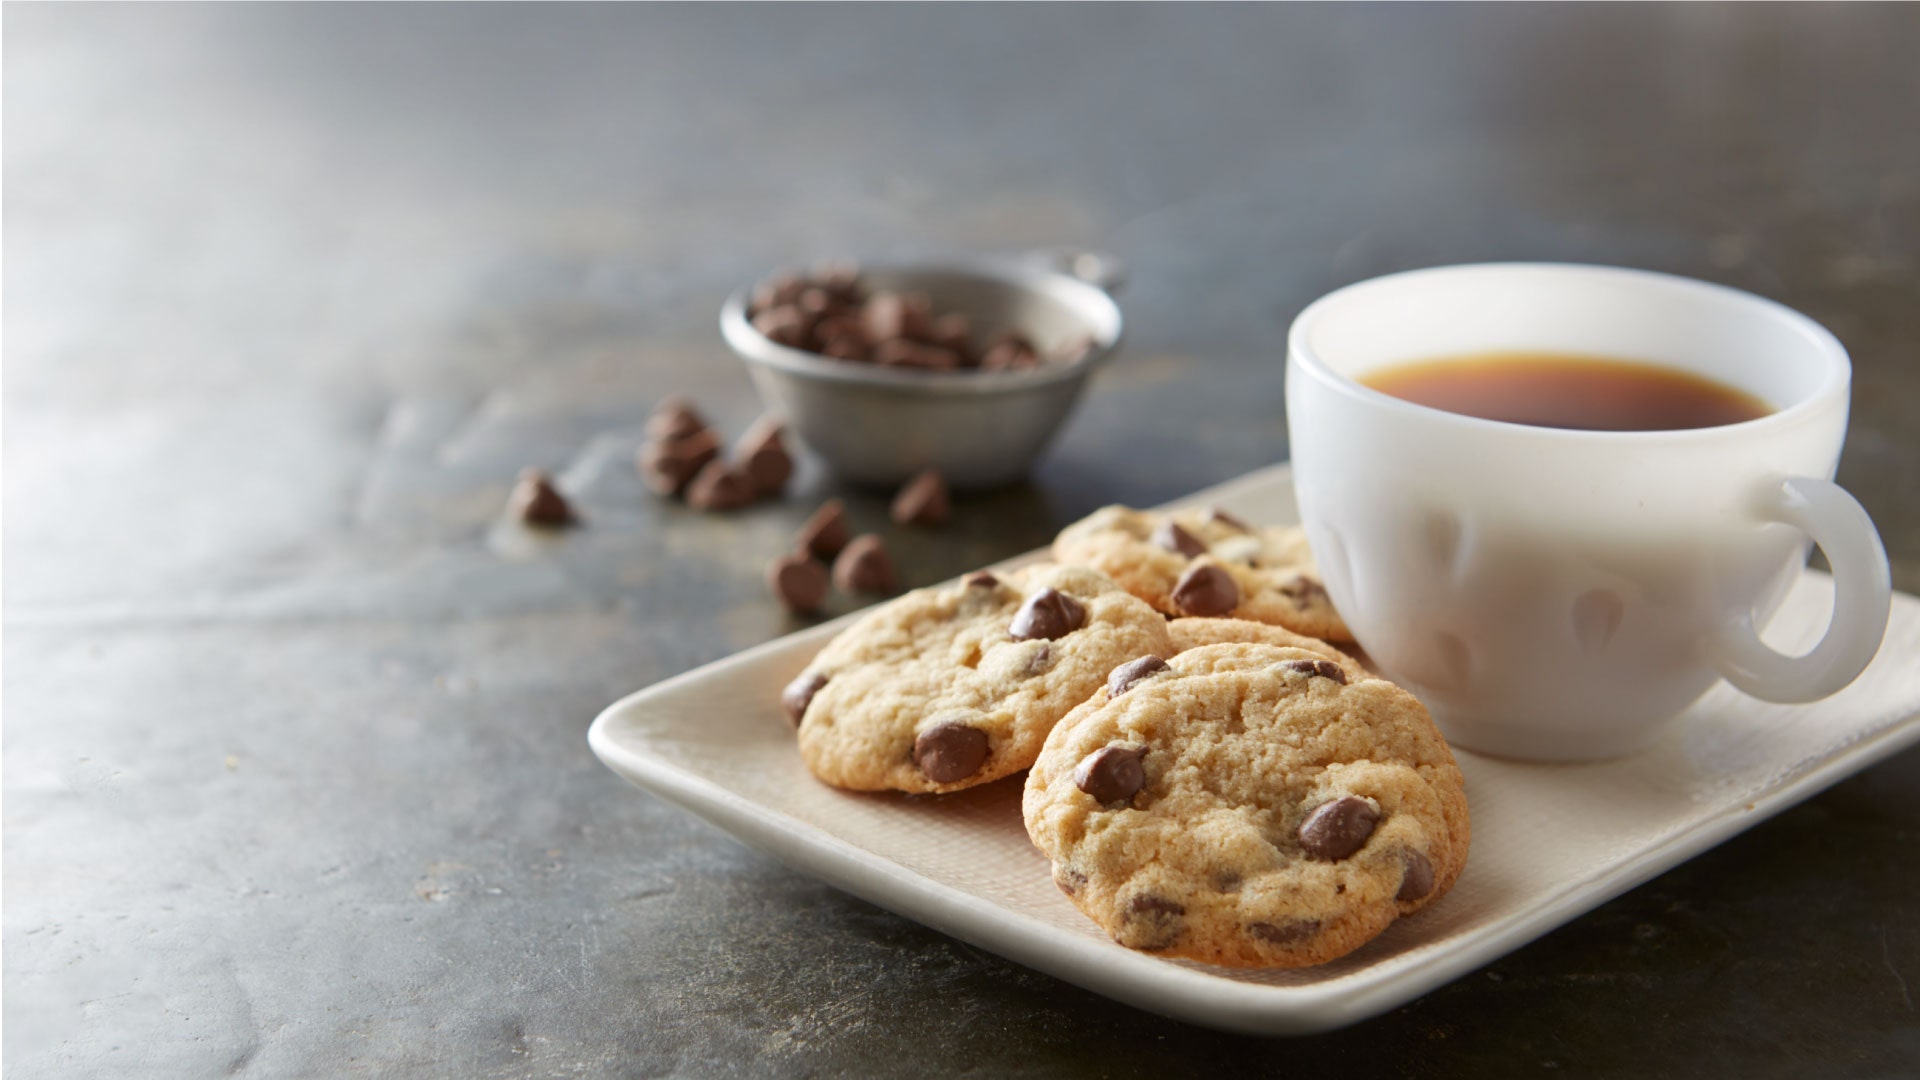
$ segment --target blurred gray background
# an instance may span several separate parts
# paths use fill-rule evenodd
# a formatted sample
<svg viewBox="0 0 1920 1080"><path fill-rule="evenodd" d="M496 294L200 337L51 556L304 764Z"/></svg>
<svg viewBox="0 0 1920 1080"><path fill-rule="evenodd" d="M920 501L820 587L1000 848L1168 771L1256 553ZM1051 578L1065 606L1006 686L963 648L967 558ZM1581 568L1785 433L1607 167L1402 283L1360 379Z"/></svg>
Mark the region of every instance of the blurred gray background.
<svg viewBox="0 0 1920 1080"><path fill-rule="evenodd" d="M1135 1012L975 950L794 874L610 775L585 750L585 724L614 697L796 627L765 595L758 568L835 483L808 466L789 501L721 519L649 500L628 464L645 410L668 392L691 393L731 433L758 411L714 324L724 294L774 267L833 257L1098 246L1129 261L1129 342L1030 484L961 503L952 529L899 540L909 585L1039 545L1062 523L1109 500L1147 505L1286 457L1281 340L1292 314L1326 289L1398 268L1483 259L1571 259L1677 271L1757 291L1821 319L1853 350L1856 412L1840 475L1879 522L1902 589L1920 589L1920 16L1915 6L1188 7L58 6L4 6L5 1076L1162 1074L1902 1076L1920 1071L1919 754L1908 751L1452 986L1351 1031L1285 1042L1226 1037ZM497 520L516 470L549 466L579 493L589 528L541 545ZM883 502L851 492L856 522L881 522Z"/></svg>

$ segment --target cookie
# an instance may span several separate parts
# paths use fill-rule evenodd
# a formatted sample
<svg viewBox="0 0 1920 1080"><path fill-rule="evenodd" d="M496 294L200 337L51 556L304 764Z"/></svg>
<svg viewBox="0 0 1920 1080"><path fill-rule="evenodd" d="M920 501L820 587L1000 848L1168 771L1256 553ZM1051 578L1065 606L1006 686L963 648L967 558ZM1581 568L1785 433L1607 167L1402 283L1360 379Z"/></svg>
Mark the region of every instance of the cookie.
<svg viewBox="0 0 1920 1080"><path fill-rule="evenodd" d="M801 758L820 780L847 789L946 792L982 784L1027 769L1058 719L1100 691L1115 666L1138 657L1172 655L1164 618L1107 577L1087 568L1046 565L1003 576L981 571L950 585L918 590L877 608L834 639L790 685L782 698L790 719L797 721Z"/></svg>
<svg viewBox="0 0 1920 1080"><path fill-rule="evenodd" d="M1178 511L1168 514L1108 505L1060 532L1051 551L1061 564L1090 566L1108 575L1168 616L1229 617L1278 625L1309 636L1336 641L1354 640L1326 593L1302 530L1296 527L1254 527L1220 510Z"/></svg>
<svg viewBox="0 0 1920 1080"><path fill-rule="evenodd" d="M1022 811L1030 837L1052 862L1054 880L1079 908L1124 946L1230 966L1295 967L1341 957L1446 893L1463 868L1470 839L1462 775L1423 707L1406 691L1307 649L1259 644L1218 644L1117 669L1109 687L1064 718L1049 737L1025 784Z"/></svg>
<svg viewBox="0 0 1920 1080"><path fill-rule="evenodd" d="M1351 680L1366 676L1370 673L1356 658L1321 640L1291 631L1279 626L1240 619L1216 618L1177 618L1168 623L1169 636L1176 653L1214 644L1262 644L1303 649L1334 661Z"/></svg>

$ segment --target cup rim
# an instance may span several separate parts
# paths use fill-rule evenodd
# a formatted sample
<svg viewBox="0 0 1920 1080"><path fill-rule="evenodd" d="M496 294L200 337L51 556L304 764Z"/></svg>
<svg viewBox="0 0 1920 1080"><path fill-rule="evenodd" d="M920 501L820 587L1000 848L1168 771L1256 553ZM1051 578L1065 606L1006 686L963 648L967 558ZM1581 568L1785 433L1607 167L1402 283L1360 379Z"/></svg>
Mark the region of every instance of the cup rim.
<svg viewBox="0 0 1920 1080"><path fill-rule="evenodd" d="M1509 261L1439 265L1382 275L1341 287L1314 300L1295 317L1288 331L1288 362L1336 392L1366 404L1415 419L1454 424L1487 432L1528 433L1536 437L1578 442L1655 441L1696 442L1737 435L1760 434L1792 425L1848 387L1852 367L1844 346L1832 332L1807 315L1778 302L1744 290L1684 276L1633 268L1586 263ZM1734 299L1809 339L1823 360L1820 384L1799 400L1754 419L1702 428L1626 431L1557 428L1470 416L1408 401L1371 388L1330 368L1308 343L1314 323L1334 302L1352 293L1407 279L1515 271L1634 279L1670 289Z"/></svg>

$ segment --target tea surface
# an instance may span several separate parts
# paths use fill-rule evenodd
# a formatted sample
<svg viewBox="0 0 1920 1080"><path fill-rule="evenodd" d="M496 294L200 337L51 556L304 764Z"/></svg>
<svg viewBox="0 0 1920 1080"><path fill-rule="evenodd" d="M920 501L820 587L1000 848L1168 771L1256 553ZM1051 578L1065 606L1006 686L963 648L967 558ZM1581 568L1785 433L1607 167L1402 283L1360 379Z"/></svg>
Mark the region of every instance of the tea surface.
<svg viewBox="0 0 1920 1080"><path fill-rule="evenodd" d="M1359 380L1364 385L1403 400L1467 416L1544 427L1606 431L1659 431L1712 427L1755 419L1775 410L1747 392L1688 371L1645 362L1584 355L1540 352L1495 352L1416 361L1372 371Z"/></svg>

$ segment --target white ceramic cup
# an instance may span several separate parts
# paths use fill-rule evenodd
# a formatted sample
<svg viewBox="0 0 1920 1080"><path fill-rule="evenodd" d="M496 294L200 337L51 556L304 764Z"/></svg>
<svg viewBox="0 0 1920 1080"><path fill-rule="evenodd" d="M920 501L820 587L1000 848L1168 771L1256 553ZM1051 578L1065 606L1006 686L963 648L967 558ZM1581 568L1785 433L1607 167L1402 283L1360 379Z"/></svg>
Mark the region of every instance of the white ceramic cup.
<svg viewBox="0 0 1920 1080"><path fill-rule="evenodd" d="M1313 303L1291 325L1286 383L1295 482L1302 519L1335 603L1378 668L1419 695L1451 741L1482 752L1532 759L1585 760L1638 750L1720 678L1768 702L1807 702L1835 693L1862 672L1882 641L1890 605L1889 563L1871 520L1852 497L1832 482L1848 417L1850 362L1835 336L1805 316L1751 294L1688 279L1625 269L1553 264L1486 264L1436 268L1386 276L1341 289ZM1544 350L1669 364L1751 392L1777 411L1748 422L1675 432L1608 432L1553 429L1466 417L1392 398L1355 381L1381 366L1493 350ZM1835 605L1828 633L1806 656L1783 656L1757 636L1802 570L1809 540L1823 548L1835 576Z"/></svg>

